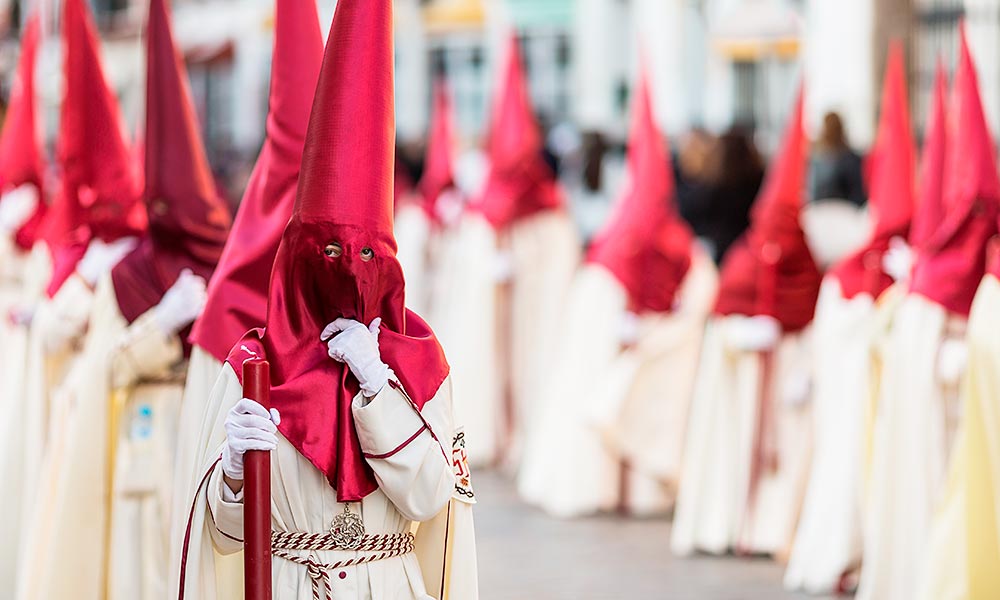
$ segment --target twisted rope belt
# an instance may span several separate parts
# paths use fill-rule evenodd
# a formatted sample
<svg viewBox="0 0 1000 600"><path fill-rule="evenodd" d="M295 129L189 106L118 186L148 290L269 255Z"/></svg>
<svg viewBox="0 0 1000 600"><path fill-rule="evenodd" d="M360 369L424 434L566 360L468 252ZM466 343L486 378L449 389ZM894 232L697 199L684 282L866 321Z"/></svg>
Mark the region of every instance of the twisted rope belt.
<svg viewBox="0 0 1000 600"><path fill-rule="evenodd" d="M316 534L272 531L272 555L305 567L311 582L313 600L332 600L329 572L335 569L378 561L403 555L414 551L414 537L412 533L379 534L365 535L351 547L345 547L341 538L330 533ZM363 552L370 553L328 564L293 554L289 551L336 551L334 550Z"/></svg>

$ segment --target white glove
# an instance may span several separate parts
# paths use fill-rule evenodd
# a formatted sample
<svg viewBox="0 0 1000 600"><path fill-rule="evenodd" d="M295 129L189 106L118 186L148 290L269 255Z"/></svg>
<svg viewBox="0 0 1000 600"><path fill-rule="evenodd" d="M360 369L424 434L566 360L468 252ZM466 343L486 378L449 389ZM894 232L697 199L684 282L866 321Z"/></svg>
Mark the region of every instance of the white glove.
<svg viewBox="0 0 1000 600"><path fill-rule="evenodd" d="M11 232L19 228L28 220L35 210L39 201L38 189L31 183L20 186L3 195L0 201L0 229L6 232Z"/></svg>
<svg viewBox="0 0 1000 600"><path fill-rule="evenodd" d="M280 415L276 409L267 410L254 400L243 398L228 412L224 425L226 433L226 443L223 450L221 462L224 474L234 480L244 480L244 457L246 452L251 450L268 451L274 450L277 445L277 426L280 422Z"/></svg>
<svg viewBox="0 0 1000 600"><path fill-rule="evenodd" d="M346 364L359 382L364 396L370 398L378 394L394 374L390 368L381 360L378 342L379 328L382 320L376 317L368 328L356 321L342 318L336 320L325 327L321 335L321 340L327 344L329 356L335 360Z"/></svg>
<svg viewBox="0 0 1000 600"><path fill-rule="evenodd" d="M725 332L726 345L737 350L751 352L761 352L773 349L779 342L782 330L779 322L772 317L760 315L729 322Z"/></svg>
<svg viewBox="0 0 1000 600"><path fill-rule="evenodd" d="M513 260L509 252L499 252L494 255L492 267L494 281L499 284L506 283L513 279L514 271L514 265Z"/></svg>
<svg viewBox="0 0 1000 600"><path fill-rule="evenodd" d="M462 194L454 189L448 189L441 194L434 206L434 210L437 217L447 227L454 226L462 216L464 208L464 200Z"/></svg>
<svg viewBox="0 0 1000 600"><path fill-rule="evenodd" d="M154 318L166 335L173 335L194 321L200 314L207 300L206 285L205 279L195 274L189 269L184 269L174 284L164 295L160 302L154 309Z"/></svg>
<svg viewBox="0 0 1000 600"><path fill-rule="evenodd" d="M126 237L109 243L96 239L91 241L83 257L77 265L77 273L92 287L96 284L99 278L105 273L109 271L123 258L134 249L138 241L135 237Z"/></svg>
<svg viewBox="0 0 1000 600"><path fill-rule="evenodd" d="M908 280L913 266L913 251L906 241L899 237L893 237L890 241L889 248L883 256L882 261L882 269L895 280L900 281Z"/></svg>
<svg viewBox="0 0 1000 600"><path fill-rule="evenodd" d="M947 339L942 342L938 353L937 366L937 375L942 384L952 386L958 384L966 369L968 358L968 350L966 345L963 341L955 339Z"/></svg>
<svg viewBox="0 0 1000 600"><path fill-rule="evenodd" d="M631 346L638 342L640 326L640 316L628 310L623 316L620 325L619 335L620 343L624 346Z"/></svg>

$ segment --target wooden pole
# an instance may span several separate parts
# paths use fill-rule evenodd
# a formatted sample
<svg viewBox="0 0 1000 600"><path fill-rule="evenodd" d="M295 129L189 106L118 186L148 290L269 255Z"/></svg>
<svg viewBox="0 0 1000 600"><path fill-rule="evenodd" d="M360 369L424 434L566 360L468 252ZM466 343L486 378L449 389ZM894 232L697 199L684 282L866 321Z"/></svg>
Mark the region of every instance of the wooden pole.
<svg viewBox="0 0 1000 600"><path fill-rule="evenodd" d="M270 498L270 454L265 451L248 451L245 456L244 509L244 591L246 600L272 600ZM243 388L245 397L256 401L266 409L270 409L269 390L270 392L269 363L261 359L250 359L243 364Z"/></svg>

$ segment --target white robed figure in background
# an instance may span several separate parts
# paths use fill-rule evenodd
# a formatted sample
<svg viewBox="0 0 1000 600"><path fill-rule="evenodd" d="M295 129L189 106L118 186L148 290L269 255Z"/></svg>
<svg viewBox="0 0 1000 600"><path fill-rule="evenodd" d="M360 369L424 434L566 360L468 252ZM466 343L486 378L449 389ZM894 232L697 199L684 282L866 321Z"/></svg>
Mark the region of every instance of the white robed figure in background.
<svg viewBox="0 0 1000 600"><path fill-rule="evenodd" d="M443 274L437 285L449 293L437 295L432 317L451 358L459 414L469 436L469 456L474 465L498 461L508 467L518 467L524 438L534 419L534 410L543 403L540 392L548 378L548 365L558 334L556 326L565 304L565 296L579 259L579 241L553 168L544 160L543 136L532 109L516 37L510 36L493 103L487 146L489 164L484 188L465 212L441 260Z"/></svg>
<svg viewBox="0 0 1000 600"><path fill-rule="evenodd" d="M958 388L966 362L965 329L975 292L985 273L988 240L997 232L996 216L1000 207L1000 184L996 172L996 159L979 94L977 77L963 29L960 55L948 114L954 116L947 125L942 193L943 208L927 241L917 248L909 292L896 312L885 348L873 434L870 482L865 510L864 561L858 593L859 600L899 600L917 597L919 572L928 543L931 517L945 490L945 479L959 414ZM932 190L922 190L926 198Z"/></svg>
<svg viewBox="0 0 1000 600"><path fill-rule="evenodd" d="M883 88L881 118L872 158L871 210L874 221L873 234L866 244L835 266L823 281L813 327L813 412L814 450L807 493L784 581L787 588L815 593L843 592L845 577L859 568L861 559L861 511L866 445L865 425L868 408L872 403L873 355L879 342L884 315L899 291L890 289L895 279L908 279L905 242L909 235L914 202L915 162L909 115L903 49L896 43L890 51ZM903 265L893 269L901 253Z"/></svg>
<svg viewBox="0 0 1000 600"><path fill-rule="evenodd" d="M800 224L806 145L802 122L803 94L801 90L781 147L753 209L750 229L729 251L721 269L719 295L706 332L692 406L672 537L673 552L684 555L698 550L720 554L732 550L749 553L782 554L790 546L807 477L810 448L807 326L811 323L822 277L813 259Z"/></svg>
<svg viewBox="0 0 1000 600"><path fill-rule="evenodd" d="M517 483L523 498L557 516L573 517L622 506L636 515L663 512L672 506L703 328L714 299L716 280L714 265L676 212L669 154L653 118L648 72L644 68L634 101L628 160L630 179L610 221L599 234L569 293L559 343L551 360L552 369L534 419Z"/></svg>

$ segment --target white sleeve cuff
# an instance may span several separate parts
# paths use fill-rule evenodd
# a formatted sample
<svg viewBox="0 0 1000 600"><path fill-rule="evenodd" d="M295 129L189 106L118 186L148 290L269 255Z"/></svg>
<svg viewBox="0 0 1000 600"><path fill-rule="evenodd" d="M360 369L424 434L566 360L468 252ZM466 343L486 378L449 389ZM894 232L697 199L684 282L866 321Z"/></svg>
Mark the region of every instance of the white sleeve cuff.
<svg viewBox="0 0 1000 600"><path fill-rule="evenodd" d="M405 395L391 383L370 399L365 399L360 392L353 400L352 409L361 447L367 458L382 459L387 458L397 453L420 435L427 427L424 421Z"/></svg>

